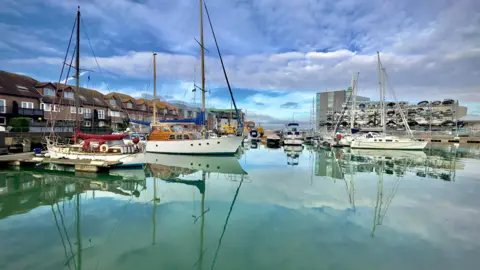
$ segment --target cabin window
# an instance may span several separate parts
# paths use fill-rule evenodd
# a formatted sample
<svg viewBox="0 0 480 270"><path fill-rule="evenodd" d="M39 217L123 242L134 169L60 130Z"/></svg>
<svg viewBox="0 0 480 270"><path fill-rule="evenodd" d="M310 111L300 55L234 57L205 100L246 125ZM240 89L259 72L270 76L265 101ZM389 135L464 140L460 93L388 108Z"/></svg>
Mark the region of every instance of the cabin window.
<svg viewBox="0 0 480 270"><path fill-rule="evenodd" d="M392 140L387 139L384 141L388 142L392 142Z"/></svg>
<svg viewBox="0 0 480 270"><path fill-rule="evenodd" d="M374 139L375 142L378 140Z"/></svg>
<svg viewBox="0 0 480 270"><path fill-rule="evenodd" d="M168 128L164 127L163 128L163 132L170 132L170 130Z"/></svg>
<svg viewBox="0 0 480 270"><path fill-rule="evenodd" d="M187 135L183 135L183 138L188 140L189 138L189 136Z"/></svg>
<svg viewBox="0 0 480 270"><path fill-rule="evenodd" d="M174 136L173 134L169 136L169 140L174 140L175 138L175 134Z"/></svg>
<svg viewBox="0 0 480 270"><path fill-rule="evenodd" d="M178 135L176 135L176 139L179 140L180 140L184 137L180 134Z"/></svg>

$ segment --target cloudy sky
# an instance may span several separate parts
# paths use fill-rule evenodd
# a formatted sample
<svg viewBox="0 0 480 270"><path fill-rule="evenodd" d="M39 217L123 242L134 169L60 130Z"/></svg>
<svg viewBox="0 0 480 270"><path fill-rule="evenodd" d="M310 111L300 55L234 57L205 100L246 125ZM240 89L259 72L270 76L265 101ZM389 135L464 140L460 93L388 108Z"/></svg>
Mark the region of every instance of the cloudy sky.
<svg viewBox="0 0 480 270"><path fill-rule="evenodd" d="M360 72L359 87L360 95L377 98L376 51L380 51L392 85L399 99L413 101L432 99L454 98L469 107L469 114L480 114L480 0L427 0L423 1L349 0L328 1L324 0L208 0L209 9L238 106L247 110L250 119L272 124L291 120L294 112L296 120L308 121L314 93L328 90L345 89L349 85L352 72ZM194 84L200 85L199 40L199 0L63 0L0 0L0 69L32 76L39 80L57 81L76 13L77 4L81 5L82 17L81 66L92 71L83 75L82 85L107 92L118 91L137 96L152 92L152 52L157 52L158 88L163 99L197 103L201 101L199 94L191 91ZM207 106L219 108L230 108L230 99L211 33L206 22L205 27L207 87ZM95 53L101 70L95 60Z"/></svg>

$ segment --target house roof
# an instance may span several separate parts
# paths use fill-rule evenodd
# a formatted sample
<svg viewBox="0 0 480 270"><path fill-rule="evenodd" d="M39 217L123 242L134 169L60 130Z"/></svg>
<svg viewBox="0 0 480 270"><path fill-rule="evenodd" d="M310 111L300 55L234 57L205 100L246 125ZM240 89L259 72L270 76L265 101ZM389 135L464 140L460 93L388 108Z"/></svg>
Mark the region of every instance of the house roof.
<svg viewBox="0 0 480 270"><path fill-rule="evenodd" d="M0 93L11 95L26 97L36 98L40 98L41 94L35 89L35 85L38 84L36 80L30 77L22 75L12 73L0 70Z"/></svg>

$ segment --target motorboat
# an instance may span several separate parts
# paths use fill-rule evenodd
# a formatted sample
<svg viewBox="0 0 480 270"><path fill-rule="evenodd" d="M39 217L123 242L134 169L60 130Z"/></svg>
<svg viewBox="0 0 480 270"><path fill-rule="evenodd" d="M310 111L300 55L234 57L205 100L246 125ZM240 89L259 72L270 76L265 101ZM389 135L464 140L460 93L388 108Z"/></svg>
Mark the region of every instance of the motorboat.
<svg viewBox="0 0 480 270"><path fill-rule="evenodd" d="M303 143L303 138L299 130L299 124L297 123L288 123L285 128L284 136L283 140L285 145L302 145Z"/></svg>

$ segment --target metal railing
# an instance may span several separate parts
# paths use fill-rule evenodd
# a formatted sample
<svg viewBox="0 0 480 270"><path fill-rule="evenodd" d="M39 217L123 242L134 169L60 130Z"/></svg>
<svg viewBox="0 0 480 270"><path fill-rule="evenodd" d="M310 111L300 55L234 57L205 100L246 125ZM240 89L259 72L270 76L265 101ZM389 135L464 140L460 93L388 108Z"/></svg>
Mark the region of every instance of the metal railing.
<svg viewBox="0 0 480 270"><path fill-rule="evenodd" d="M18 108L18 115L27 116L44 116L44 110L40 109L22 108Z"/></svg>

